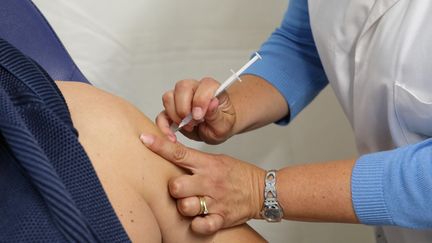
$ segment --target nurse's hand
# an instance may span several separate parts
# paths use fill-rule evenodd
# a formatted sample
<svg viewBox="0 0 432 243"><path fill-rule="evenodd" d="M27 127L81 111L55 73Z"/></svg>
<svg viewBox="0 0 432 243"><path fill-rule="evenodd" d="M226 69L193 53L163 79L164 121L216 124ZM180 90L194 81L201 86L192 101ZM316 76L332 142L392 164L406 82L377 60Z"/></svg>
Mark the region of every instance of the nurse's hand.
<svg viewBox="0 0 432 243"><path fill-rule="evenodd" d="M191 224L192 230L198 233L205 234L211 234L216 232L221 229L241 224L253 218L260 218L259 214L263 200L263 190L265 171L255 166L224 155L216 155L204 153L186 147L177 142L173 143L166 139L151 135L142 135L141 139L148 148L178 166L190 171L190 175L184 175L169 181L169 189L171 196L177 199L177 206L180 213L185 216L194 217ZM200 204L198 196L204 196L209 214L204 216L199 216L200 208Z"/></svg>
<svg viewBox="0 0 432 243"><path fill-rule="evenodd" d="M176 141L176 135L169 129L172 122L179 124L183 118L192 112L194 120L190 124L185 126L181 131L186 137L199 141L203 141L209 144L218 144L223 142L233 135L233 130L236 119L236 112L226 92L221 93L217 98L213 98L214 93L220 85L217 81L211 78L205 78L199 81L195 80L184 80L177 82L174 89L165 93L162 98L165 110L160 113L156 119L156 123L163 133L172 141Z"/></svg>

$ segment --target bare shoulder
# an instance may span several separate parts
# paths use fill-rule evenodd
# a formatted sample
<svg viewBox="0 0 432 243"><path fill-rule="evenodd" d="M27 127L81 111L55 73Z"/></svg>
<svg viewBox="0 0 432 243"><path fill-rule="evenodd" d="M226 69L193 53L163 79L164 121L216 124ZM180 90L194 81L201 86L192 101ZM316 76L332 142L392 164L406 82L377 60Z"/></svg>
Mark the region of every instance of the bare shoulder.
<svg viewBox="0 0 432 243"><path fill-rule="evenodd" d="M72 118L73 123L79 134L79 140L88 155L112 206L126 231L133 242L156 242L161 240L162 234L156 217L148 200L148 196L151 192L150 188L144 186L146 181L153 178L148 171L149 167L154 166L154 162L159 159L138 142L139 133L143 131L158 132L154 125L138 110L125 100L87 84L75 82L56 82L66 101ZM162 173L166 170L155 168Z"/></svg>
<svg viewBox="0 0 432 243"><path fill-rule="evenodd" d="M79 82L67 82L57 81L56 83L61 91L67 102L72 118L76 117L78 119L74 119L74 125L77 122L85 121L86 123L84 127L89 128L93 125L98 126L102 121L104 126L110 126L114 129L116 125L122 125L123 128L127 123L132 127L141 128L139 129L159 134L160 132L150 119L133 105L126 100L113 94L102 90L91 85ZM105 122L109 120L112 122Z"/></svg>
<svg viewBox="0 0 432 243"><path fill-rule="evenodd" d="M87 84L75 82L56 82L66 100L75 127L79 133L79 139L90 159L114 209L133 242L160 242L163 238L163 242L246 242L263 242L262 238L248 226L244 225L231 229L219 232L216 236L204 237L193 234L189 228L190 218L183 217L177 212L176 203L170 196L167 188L168 180L186 173L143 146L138 136L143 132L161 135L157 127L139 110L126 100Z"/></svg>

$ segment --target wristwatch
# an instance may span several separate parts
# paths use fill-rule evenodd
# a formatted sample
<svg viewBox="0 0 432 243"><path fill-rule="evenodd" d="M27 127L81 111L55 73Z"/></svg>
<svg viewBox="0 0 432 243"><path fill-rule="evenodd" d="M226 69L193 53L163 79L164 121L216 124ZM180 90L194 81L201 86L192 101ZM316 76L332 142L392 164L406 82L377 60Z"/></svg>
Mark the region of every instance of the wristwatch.
<svg viewBox="0 0 432 243"><path fill-rule="evenodd" d="M269 170L266 174L265 179L264 200L263 207L261 211L261 216L268 222L279 222L282 220L283 216L283 210L279 203L278 202L277 198L276 185L276 170Z"/></svg>

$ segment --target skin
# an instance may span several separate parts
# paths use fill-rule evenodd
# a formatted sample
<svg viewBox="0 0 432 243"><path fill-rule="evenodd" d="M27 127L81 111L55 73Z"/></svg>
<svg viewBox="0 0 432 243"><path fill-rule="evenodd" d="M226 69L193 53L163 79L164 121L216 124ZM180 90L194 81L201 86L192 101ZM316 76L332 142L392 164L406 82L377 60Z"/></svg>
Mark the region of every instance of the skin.
<svg viewBox="0 0 432 243"><path fill-rule="evenodd" d="M125 230L133 242L242 242L246 240L252 242L266 242L263 238L245 224L206 236L195 233L190 228L191 218L180 215L177 210L175 201L168 192L168 184L171 178L187 176L186 171L170 163L143 146L139 139L140 132L150 132L156 136L161 136L160 130L142 113L132 105L122 99L86 84L70 82L56 82L65 98L75 127L79 133L79 140L89 157L108 198Z"/></svg>
<svg viewBox="0 0 432 243"><path fill-rule="evenodd" d="M178 122L184 115L199 108L204 114L204 122L193 124L181 132L189 137L209 143L223 142L231 136L267 125L289 114L288 106L282 95L272 86L264 80L255 76L248 75L241 77L244 82L235 84L219 98L216 107L211 94L218 88L217 82L208 78L198 81L180 81L182 88L180 98L164 101L165 110L157 117L157 124L169 140L146 133L141 136L143 143L153 151L175 164L189 170L194 175L189 178L175 179L170 183L171 195L177 199L180 205L186 200L188 207L179 211L186 215L191 216L199 210L199 202L193 198L204 191L209 198L210 209L211 214L204 219L200 217L192 220L193 230L202 233L212 233L220 229L243 223L252 218L261 219L260 212L264 200L263 195L265 171L248 163L223 155L216 155L200 152L186 147L176 142L174 135L168 128L171 121ZM304 221L358 223L351 200L350 180L355 160L343 160L287 167L277 171L277 192L279 202L284 210L284 219ZM174 97L178 95L174 89L168 97ZM193 116L199 120L203 116ZM206 89L206 93L199 92Z"/></svg>
<svg viewBox="0 0 432 243"><path fill-rule="evenodd" d="M231 87L216 98L212 98L214 93L220 84L215 80L211 78L204 78L199 81L195 80L182 80L177 83L174 90L170 90L163 95L163 104L165 108L156 119L156 123L161 130L165 135L169 136L170 140L175 141L175 135L169 128L172 122L178 123L191 112L196 113L196 110L201 110L200 115L194 115L195 120L205 119L201 123L193 122L180 131L184 135L193 139L211 144L218 144L237 134L253 130L271 123L280 119L289 113L288 106L281 94L271 85L262 79L252 75L245 75L241 77L244 82L236 82Z"/></svg>

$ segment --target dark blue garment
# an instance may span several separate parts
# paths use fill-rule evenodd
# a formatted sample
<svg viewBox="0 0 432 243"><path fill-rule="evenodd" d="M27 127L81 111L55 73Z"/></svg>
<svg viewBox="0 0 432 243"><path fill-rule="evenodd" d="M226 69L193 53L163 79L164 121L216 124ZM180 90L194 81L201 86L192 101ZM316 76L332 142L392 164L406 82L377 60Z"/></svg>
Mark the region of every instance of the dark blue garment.
<svg viewBox="0 0 432 243"><path fill-rule="evenodd" d="M79 142L77 133L73 126L66 103L54 82L42 68L4 40L0 39L0 232L0 242L129 242L128 237L108 200L89 159Z"/></svg>
<svg viewBox="0 0 432 243"><path fill-rule="evenodd" d="M30 57L43 67L54 80L75 81L88 82L86 78L75 64L53 30L41 13L30 0L1 0L0 5L0 37L13 45L26 55Z"/></svg>

